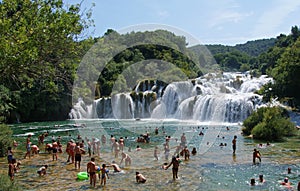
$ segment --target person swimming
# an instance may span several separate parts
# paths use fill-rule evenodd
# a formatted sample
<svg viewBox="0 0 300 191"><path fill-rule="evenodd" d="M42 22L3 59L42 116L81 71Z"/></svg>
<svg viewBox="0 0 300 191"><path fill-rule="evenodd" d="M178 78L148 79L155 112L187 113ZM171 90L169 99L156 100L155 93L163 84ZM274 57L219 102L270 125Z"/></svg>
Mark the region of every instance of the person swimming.
<svg viewBox="0 0 300 191"><path fill-rule="evenodd" d="M137 183L145 183L146 181L146 179L141 173L137 172L136 173L136 179Z"/></svg>

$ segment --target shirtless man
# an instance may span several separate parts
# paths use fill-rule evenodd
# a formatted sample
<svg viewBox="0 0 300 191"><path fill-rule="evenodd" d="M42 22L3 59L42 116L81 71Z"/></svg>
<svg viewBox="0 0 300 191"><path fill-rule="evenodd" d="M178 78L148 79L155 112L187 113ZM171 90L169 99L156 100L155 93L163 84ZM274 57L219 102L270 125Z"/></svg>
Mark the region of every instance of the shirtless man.
<svg viewBox="0 0 300 191"><path fill-rule="evenodd" d="M173 165L172 170L173 176L173 180L176 180L178 177L179 161L180 160L179 157L177 157L173 156L172 159L171 163L167 166L165 168L166 171L171 165Z"/></svg>
<svg viewBox="0 0 300 191"><path fill-rule="evenodd" d="M52 143L52 158L54 162L54 158L56 161L58 158L57 151L58 153L58 143L54 140Z"/></svg>
<svg viewBox="0 0 300 191"><path fill-rule="evenodd" d="M121 151L123 151L124 147L124 141L123 137L120 137L119 142L119 146Z"/></svg>
<svg viewBox="0 0 300 191"><path fill-rule="evenodd" d="M146 181L146 179L141 173L137 172L136 173L136 179L137 183L145 183Z"/></svg>
<svg viewBox="0 0 300 191"><path fill-rule="evenodd" d="M87 173L89 174L90 180L90 184L91 186L95 187L96 183L96 171L95 158L91 158L91 161L87 163Z"/></svg>
<svg viewBox="0 0 300 191"><path fill-rule="evenodd" d="M127 154L123 152L122 151L121 157L122 155L122 158L120 162L120 166L122 163L124 159L125 161L125 166L131 165L131 157Z"/></svg>
<svg viewBox="0 0 300 191"><path fill-rule="evenodd" d="M75 166L75 168L76 170L78 165L78 169L80 169L81 157L81 156L84 151L81 147L80 149L79 143L77 141L76 146L74 151L75 153L75 164L74 162Z"/></svg>
<svg viewBox="0 0 300 191"><path fill-rule="evenodd" d="M116 140L114 136L112 134L110 139L111 145L111 150L113 153L114 145L114 144Z"/></svg>
<svg viewBox="0 0 300 191"><path fill-rule="evenodd" d="M119 144L117 140L115 140L115 142L112 146L114 149L115 154L115 158L118 158L119 150L120 152L119 145Z"/></svg>
<svg viewBox="0 0 300 191"><path fill-rule="evenodd" d="M70 140L69 151L70 159L71 157L71 162L74 163L75 161L75 151L76 143L72 140Z"/></svg>

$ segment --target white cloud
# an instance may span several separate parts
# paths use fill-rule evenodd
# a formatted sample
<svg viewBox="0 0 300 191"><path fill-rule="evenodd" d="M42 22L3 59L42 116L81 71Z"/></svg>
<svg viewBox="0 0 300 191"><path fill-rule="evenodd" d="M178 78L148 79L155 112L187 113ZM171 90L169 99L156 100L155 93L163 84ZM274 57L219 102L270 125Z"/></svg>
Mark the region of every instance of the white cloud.
<svg viewBox="0 0 300 191"><path fill-rule="evenodd" d="M245 18L252 15L252 13L240 13L235 11L229 10L224 10L216 14L219 16L214 17L211 21L209 26L212 27L217 26L223 24L225 24L229 22L237 23L241 21Z"/></svg>
<svg viewBox="0 0 300 191"><path fill-rule="evenodd" d="M277 35L277 28L283 23L284 23L288 15L298 9L300 5L300 1L294 0L276 0L278 1L273 1L273 4L270 4L270 10L265 11L258 20L257 24L254 28L253 32L252 33L253 36L262 36L262 34L264 34L263 36L270 36Z"/></svg>
<svg viewBox="0 0 300 191"><path fill-rule="evenodd" d="M170 16L169 12L165 10L159 10L157 13L157 15L161 18L166 18Z"/></svg>

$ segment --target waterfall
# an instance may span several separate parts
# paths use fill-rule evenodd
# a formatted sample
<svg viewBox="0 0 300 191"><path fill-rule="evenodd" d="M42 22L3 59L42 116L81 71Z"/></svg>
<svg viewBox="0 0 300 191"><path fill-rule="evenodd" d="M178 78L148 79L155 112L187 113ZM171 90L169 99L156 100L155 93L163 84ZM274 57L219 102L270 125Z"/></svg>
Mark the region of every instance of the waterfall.
<svg viewBox="0 0 300 191"><path fill-rule="evenodd" d="M229 72L220 74L210 73L193 80L174 82L170 84L151 80L145 80L138 83L131 93L120 93L108 98L101 98L94 101L94 104L88 106L80 99L70 112L70 118L74 119L87 118L113 118L122 119L145 118L160 118L158 119L172 118L188 120L197 120L203 122L209 121L222 122L241 122L245 119L256 109L262 105L262 97L253 92L260 89L262 85L273 82L272 79L264 75L257 78L253 77L247 73L231 73Z"/></svg>

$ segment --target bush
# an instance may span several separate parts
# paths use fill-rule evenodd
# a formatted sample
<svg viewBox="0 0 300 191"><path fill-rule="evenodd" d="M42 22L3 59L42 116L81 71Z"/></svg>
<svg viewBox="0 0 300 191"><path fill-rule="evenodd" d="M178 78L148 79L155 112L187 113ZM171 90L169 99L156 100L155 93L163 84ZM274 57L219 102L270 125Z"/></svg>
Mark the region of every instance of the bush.
<svg viewBox="0 0 300 191"><path fill-rule="evenodd" d="M242 130L244 135L248 135L252 134L254 139L259 139L269 141L277 141L282 139L283 137L295 135L296 131L295 125L294 125L286 115L286 110L283 109L278 107L262 107L257 110L257 111L252 113L243 123L244 127Z"/></svg>
<svg viewBox="0 0 300 191"><path fill-rule="evenodd" d="M0 124L0 157L2 157L6 155L7 149L10 145L11 147L13 142L12 138L12 134L13 134L12 130L8 126L4 124Z"/></svg>

